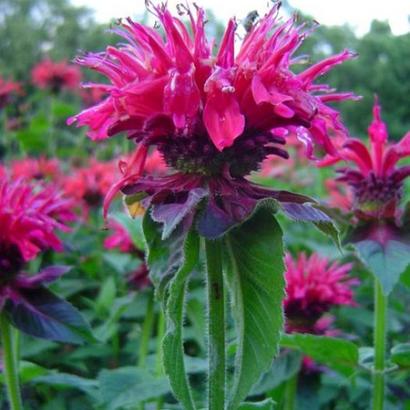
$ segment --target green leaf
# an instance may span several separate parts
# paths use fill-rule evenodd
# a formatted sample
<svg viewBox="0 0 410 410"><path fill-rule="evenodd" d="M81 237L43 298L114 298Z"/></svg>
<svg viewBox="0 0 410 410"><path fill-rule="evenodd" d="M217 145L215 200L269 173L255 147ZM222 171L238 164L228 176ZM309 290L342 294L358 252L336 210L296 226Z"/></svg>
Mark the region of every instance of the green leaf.
<svg viewBox="0 0 410 410"><path fill-rule="evenodd" d="M34 363L27 361L21 360L19 363L19 379L22 384L24 384L36 378L44 375L48 373L47 369ZM0 383L4 384L4 373L0 373Z"/></svg>
<svg viewBox="0 0 410 410"><path fill-rule="evenodd" d="M137 404L160 396L170 391L169 385L165 377L155 378L146 370L134 367L124 367L113 370L104 370L100 373L98 378L102 401L107 410L123 409L130 407L134 408Z"/></svg>
<svg viewBox="0 0 410 410"><path fill-rule="evenodd" d="M109 312L115 300L116 295L117 291L115 282L114 277L110 276L106 278L103 284L97 297L95 305L95 309L98 315L104 315Z"/></svg>
<svg viewBox="0 0 410 410"><path fill-rule="evenodd" d="M287 334L282 336L281 343L282 347L294 349L298 350L305 354L314 360L331 368L348 377L355 374L359 360L359 351L357 346L352 342L338 338L305 334Z"/></svg>
<svg viewBox="0 0 410 410"><path fill-rule="evenodd" d="M273 410L276 406L275 407L275 402L271 399L267 399L263 401L258 403L243 403L239 406L239 410L258 410L256 409L263 410Z"/></svg>
<svg viewBox="0 0 410 410"><path fill-rule="evenodd" d="M99 397L98 386L98 382L95 380L84 378L74 375L63 373L54 373L47 375L38 377L32 382L45 384L58 387L70 388L74 388L82 391L87 394L96 399Z"/></svg>
<svg viewBox="0 0 410 410"><path fill-rule="evenodd" d="M126 213L122 212L123 213L115 213L114 219L121 224L124 229L126 229L132 239L135 246L139 249L143 250L144 248L143 230L142 225L143 218L140 216L132 218Z"/></svg>
<svg viewBox="0 0 410 410"><path fill-rule="evenodd" d="M266 392L274 389L292 377L299 372L301 365L301 360L302 356L300 352L292 351L281 352L279 357L273 361L272 365L268 372L265 373L251 391L251 395L258 395L266 393Z"/></svg>
<svg viewBox="0 0 410 410"><path fill-rule="evenodd" d="M184 262L169 284L165 304L165 311L167 322L167 327L165 336L163 340L163 349L164 367L165 371L168 376L175 395L187 410L195 409L195 404L192 397L186 373L184 361L183 335L184 306L189 273L191 273L198 261L199 255L199 238L197 234L191 231L186 238L184 246Z"/></svg>
<svg viewBox="0 0 410 410"><path fill-rule="evenodd" d="M147 254L146 259L150 272L150 277L156 289L156 292L161 300L164 296L164 290L168 283L179 269L183 262L184 242L186 234L182 231L180 227L175 230L170 237L165 240L161 240L162 229L162 225L153 221L148 210L145 214L143 222L144 237L146 242Z"/></svg>
<svg viewBox="0 0 410 410"><path fill-rule="evenodd" d="M410 367L410 343L402 343L404 344L399 344L395 346L391 349L391 361L401 367Z"/></svg>
<svg viewBox="0 0 410 410"><path fill-rule="evenodd" d="M233 391L228 404L228 410L236 409L263 372L268 369L274 357L277 353L283 322L282 302L284 297L284 274L282 231L271 211L261 208L254 214L252 218L230 232L226 239L226 243L228 254L226 272L232 299L233 315L235 320L238 336L238 345L235 362L235 370L233 386Z"/></svg>
<svg viewBox="0 0 410 410"><path fill-rule="evenodd" d="M385 245L370 239L355 242L354 245L359 257L363 262L380 281L384 294L387 295L391 292L399 280L401 275L410 263L410 243L396 240L388 240Z"/></svg>

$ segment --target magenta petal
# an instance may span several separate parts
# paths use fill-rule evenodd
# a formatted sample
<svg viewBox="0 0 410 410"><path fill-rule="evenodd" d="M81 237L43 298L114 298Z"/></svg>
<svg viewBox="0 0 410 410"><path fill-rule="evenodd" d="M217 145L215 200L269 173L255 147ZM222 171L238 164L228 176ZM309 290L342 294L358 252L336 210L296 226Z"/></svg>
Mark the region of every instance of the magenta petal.
<svg viewBox="0 0 410 410"><path fill-rule="evenodd" d="M231 146L236 138L243 132L245 124L245 118L241 113L239 105L235 97L232 93L227 93L221 92L209 98L204 109L203 119L208 132L216 148L220 151L227 147Z"/></svg>

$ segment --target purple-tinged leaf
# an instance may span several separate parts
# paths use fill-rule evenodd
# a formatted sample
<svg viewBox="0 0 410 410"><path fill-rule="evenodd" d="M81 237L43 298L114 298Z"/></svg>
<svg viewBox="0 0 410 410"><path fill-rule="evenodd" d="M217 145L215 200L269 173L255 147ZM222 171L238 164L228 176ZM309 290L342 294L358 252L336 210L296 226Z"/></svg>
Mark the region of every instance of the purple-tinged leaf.
<svg viewBox="0 0 410 410"><path fill-rule="evenodd" d="M45 268L36 274L32 276L23 275L19 275L16 280L19 287L28 288L33 288L38 287L42 285L50 283L56 280L63 275L68 272L71 268L70 266L58 265L50 266Z"/></svg>
<svg viewBox="0 0 410 410"><path fill-rule="evenodd" d="M152 208L151 216L154 221L159 223L163 223L162 238L163 240L168 238L178 225L189 213L194 211L195 208L203 198L207 195L207 191L202 188L195 188L190 191L185 201L178 203L161 204L153 205Z"/></svg>
<svg viewBox="0 0 410 410"><path fill-rule="evenodd" d="M305 204L297 203L290 203L282 202L281 206L286 216L292 219L297 221L318 222L332 222L331 218L324 212L320 209L309 203L303 203Z"/></svg>
<svg viewBox="0 0 410 410"><path fill-rule="evenodd" d="M42 287L30 289L20 288L12 299L7 300L4 308L12 324L17 328L27 334L40 338L57 341L70 343L81 344L84 340L95 341L89 325L81 315L71 304L57 296L46 288Z"/></svg>

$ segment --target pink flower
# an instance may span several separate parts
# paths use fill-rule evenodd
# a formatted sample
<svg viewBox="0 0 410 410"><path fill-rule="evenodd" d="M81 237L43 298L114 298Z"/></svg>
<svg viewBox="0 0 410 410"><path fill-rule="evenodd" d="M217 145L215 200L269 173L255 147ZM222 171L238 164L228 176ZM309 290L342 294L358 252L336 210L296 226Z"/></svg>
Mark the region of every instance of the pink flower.
<svg viewBox="0 0 410 410"><path fill-rule="evenodd" d="M11 96L17 94L21 94L22 92L21 86L20 83L5 80L4 78L0 76L0 109L1 109L9 103Z"/></svg>
<svg viewBox="0 0 410 410"><path fill-rule="evenodd" d="M119 223L115 221L110 221L108 228L112 231L110 235L104 240L104 247L107 249L114 249L116 248L125 253L131 253L135 248L133 241L126 229Z"/></svg>
<svg viewBox="0 0 410 410"><path fill-rule="evenodd" d="M139 192L147 192L146 205L162 201L170 205L172 201L176 202L174 211L184 213L173 219L180 220L190 211L181 205L191 195L188 203L194 206L207 195L210 214L204 215L205 221L220 220L223 230L250 214L258 200L271 196L283 201L303 203L310 200L293 194L288 196L255 188L243 178L256 169L267 156L275 155L285 159L290 156L285 149L287 133L297 134L306 146L308 156L312 158L314 145L320 146L324 152L336 153L330 135L345 138L347 133L340 121L338 112L326 104L354 97L351 93L334 93L325 84L314 84L316 79L344 61L353 57L352 52L346 51L324 60L297 74L290 69L296 61L292 56L309 32L293 18L283 24L279 19L277 5L251 28L237 52L235 52L236 24L234 18L229 21L218 50L213 54L213 42L207 39L204 28L206 18L203 9L196 7L196 14L184 6L190 24L187 28L180 18L172 16L166 5L156 6L147 2L163 27L164 37L154 29L128 19L115 31L127 41L119 47L108 47L104 53L90 53L78 58L77 62L106 76L110 84L87 84L107 91L108 97L98 104L69 119L68 123L88 127L88 136L94 140L102 140L124 131L138 145L130 160L120 163L122 178L114 184L106 197L104 211L106 216L110 201L119 190L132 194ZM148 154L152 146L156 147L169 168L177 171L173 176L160 179L144 178Z"/></svg>
<svg viewBox="0 0 410 410"><path fill-rule="evenodd" d="M325 187L328 192L328 198L327 202L329 206L335 208L339 209L344 212L348 212L352 210L353 202L353 195L351 191L347 189L347 185L333 179L329 179L325 181Z"/></svg>
<svg viewBox="0 0 410 410"><path fill-rule="evenodd" d="M68 197L72 198L77 201L77 203L82 204L88 207L95 207L101 205L103 199L114 182L118 171L116 166L112 161L108 162L102 162L95 159L91 159L88 165L74 171L72 175L65 177L62 183L64 191Z"/></svg>
<svg viewBox="0 0 410 410"><path fill-rule="evenodd" d="M60 164L58 160L54 158L53 159L49 159L42 157L40 158L28 158L11 161L13 162L10 165L11 170L11 175L13 179L22 178L29 180L40 179L46 179L51 181L55 181L61 177L61 173Z"/></svg>
<svg viewBox="0 0 410 410"><path fill-rule="evenodd" d="M48 89L56 93L60 92L63 89L76 89L79 87L81 79L81 72L76 66L69 64L65 61L61 61L55 62L49 59L45 59L37 64L32 71L32 80L33 84L42 89Z"/></svg>
<svg viewBox="0 0 410 410"><path fill-rule="evenodd" d="M0 257L1 273L6 271L36 257L38 253L46 249L62 250L62 243L56 234L56 230L68 231L66 223L74 218L70 209L72 205L70 201L63 198L53 187L34 187L20 179L10 182L4 177L0 179Z"/></svg>
<svg viewBox="0 0 410 410"><path fill-rule="evenodd" d="M302 252L295 261L289 253L285 258L287 270L286 271L286 297L284 303L285 313L287 320L286 324L288 332L295 332L316 333L323 328L319 319L333 307L343 305L354 305L353 297L352 286L357 285L359 280L353 278L349 278L348 275L352 267L351 263L341 265L336 262L331 263L326 257L321 257L317 254L312 254L309 258Z"/></svg>
<svg viewBox="0 0 410 410"><path fill-rule="evenodd" d="M381 119L380 113L381 109L376 97L373 109L373 120L368 129L370 144L369 148L360 140L351 138L346 141L338 151L336 155L328 156L320 165L327 166L343 160L349 164L347 167L338 170L340 176L336 180L348 184L352 189L354 199L353 208L359 216L366 218L390 218L397 216L399 203L402 196L403 182L410 174L410 165L399 166L398 162L402 159L410 156L410 131L398 143L388 144L388 138L387 127Z"/></svg>

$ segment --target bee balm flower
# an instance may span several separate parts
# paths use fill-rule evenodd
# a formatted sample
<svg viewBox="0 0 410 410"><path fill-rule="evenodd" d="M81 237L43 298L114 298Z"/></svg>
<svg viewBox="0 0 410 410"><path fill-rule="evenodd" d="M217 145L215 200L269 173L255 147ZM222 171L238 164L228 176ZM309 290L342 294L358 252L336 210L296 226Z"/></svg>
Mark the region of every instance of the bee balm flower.
<svg viewBox="0 0 410 410"><path fill-rule="evenodd" d="M35 85L42 89L48 89L56 94L63 89L77 89L79 86L81 78L81 72L75 65L68 64L64 61L55 62L47 59L38 63L32 70L32 80Z"/></svg>
<svg viewBox="0 0 410 410"><path fill-rule="evenodd" d="M309 258L303 252L295 261L288 253L285 258L287 270L286 271L286 297L284 303L285 313L287 320L287 332L323 333L329 326L322 326L329 321L323 315L329 312L332 307L343 305L354 305L352 287L359 282L353 278L349 278L348 274L353 266L350 263L342 265L336 262L330 263L327 259L316 254L312 254Z"/></svg>
<svg viewBox="0 0 410 410"><path fill-rule="evenodd" d="M370 145L369 149L360 139L349 138L335 156L329 156L321 165L330 165L343 160L350 165L338 170L339 176L337 180L350 186L352 190L354 200L352 206L354 211L361 217L366 219L373 218L380 219L397 217L399 212L398 206L402 196L403 182L410 174L410 165L399 166L398 162L402 159L410 156L410 131L400 141L394 144L388 144L388 137L387 128L380 115L381 108L376 99L373 109L373 120L368 129Z"/></svg>
<svg viewBox="0 0 410 410"><path fill-rule="evenodd" d="M99 104L85 110L67 122L89 127L88 136L95 140L106 139L124 130L138 146L131 160L121 164L122 178L107 195L106 206L120 188L127 194L146 193L145 205L166 203L167 207L153 211L153 218L166 224L165 219L182 220L204 197L208 198L206 210L199 225L218 226L218 230L205 235L216 237L236 222L242 220L252 212L257 201L270 196L282 202L295 202L302 203L310 201L297 195L268 191L250 184L244 177L257 168L268 155L289 158L285 148L287 132L297 133L307 146L308 155L312 156L314 144L318 144L326 152L335 153L330 135L346 137L346 130L340 122L338 113L326 104L330 101L337 101L352 97L351 93L339 94L331 93L326 85L313 83L317 78L338 64L352 57L352 52L346 51L322 61L298 74L292 72L293 54L308 33L302 26L298 26L295 17L281 24L277 5L250 29L239 50L235 52L236 24L234 18L229 21L217 52L213 54L213 42L208 40L205 34L205 12L200 8L196 8L196 15L186 8L190 25L189 29L164 6L150 6L164 29L164 38L156 30L128 19L115 31L128 42L118 47L108 47L104 53L89 53L77 59L78 63L103 74L111 81L109 85L94 85L106 90L109 96ZM168 167L176 171L174 175L155 179L142 177L150 146L156 146ZM177 216L169 217L172 202Z"/></svg>

